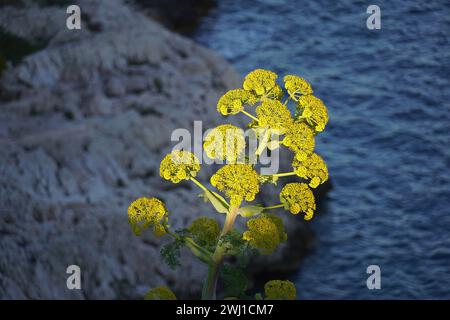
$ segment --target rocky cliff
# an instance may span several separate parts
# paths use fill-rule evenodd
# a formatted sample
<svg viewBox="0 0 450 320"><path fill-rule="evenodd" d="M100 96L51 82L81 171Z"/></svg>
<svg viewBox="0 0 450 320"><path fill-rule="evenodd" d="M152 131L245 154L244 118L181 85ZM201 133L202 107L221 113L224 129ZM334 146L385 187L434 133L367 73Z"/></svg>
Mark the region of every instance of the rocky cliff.
<svg viewBox="0 0 450 320"><path fill-rule="evenodd" d="M0 80L0 298L80 298L141 298L149 287L167 284L181 297L189 298L198 295L205 268L184 253L182 269L173 272L160 260L159 247L167 240L154 238L151 234L135 237L127 223L127 205L139 196L157 196L168 204L174 227L185 226L197 216L212 214L211 208L197 199L198 191L186 182L175 186L161 179L158 170L160 159L171 149L170 136L175 127L192 129L193 120L203 120L204 129L222 122L215 109L216 100L227 90L240 85L239 76L223 59L187 39L168 31L139 12L119 0L80 1L83 23L81 31L70 31L65 28L66 8L50 5L3 6L0 12L0 28L24 40L45 42L45 48L27 56L17 64L8 66ZM82 272L82 290L68 290L66 286L66 267L73 264L80 265ZM211 174L212 169L204 166L199 179L204 179Z"/></svg>

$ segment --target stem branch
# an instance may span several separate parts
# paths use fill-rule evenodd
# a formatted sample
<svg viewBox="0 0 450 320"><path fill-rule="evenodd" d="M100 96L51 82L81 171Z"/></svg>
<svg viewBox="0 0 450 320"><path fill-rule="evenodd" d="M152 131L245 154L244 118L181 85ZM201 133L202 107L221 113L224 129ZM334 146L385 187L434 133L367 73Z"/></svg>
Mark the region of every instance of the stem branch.
<svg viewBox="0 0 450 320"><path fill-rule="evenodd" d="M177 240L183 241L186 245L193 253L195 255L205 262L207 263L211 263L212 259L212 253L207 250L195 242L193 238L187 237L182 237L176 233L170 231L168 227L164 225L166 233L171 236Z"/></svg>
<svg viewBox="0 0 450 320"><path fill-rule="evenodd" d="M283 204L280 204L276 205L264 207L265 210L275 209L284 207L284 206Z"/></svg>
<svg viewBox="0 0 450 320"><path fill-rule="evenodd" d="M242 110L241 112L252 119L258 122L259 122L259 119L247 112L248 111Z"/></svg>
<svg viewBox="0 0 450 320"><path fill-rule="evenodd" d="M271 176L279 177L283 177L295 175L297 174L293 171L285 173L274 174Z"/></svg>
<svg viewBox="0 0 450 320"><path fill-rule="evenodd" d="M193 177L191 177L190 180L192 181L205 192L209 190L201 183L196 179Z"/></svg>

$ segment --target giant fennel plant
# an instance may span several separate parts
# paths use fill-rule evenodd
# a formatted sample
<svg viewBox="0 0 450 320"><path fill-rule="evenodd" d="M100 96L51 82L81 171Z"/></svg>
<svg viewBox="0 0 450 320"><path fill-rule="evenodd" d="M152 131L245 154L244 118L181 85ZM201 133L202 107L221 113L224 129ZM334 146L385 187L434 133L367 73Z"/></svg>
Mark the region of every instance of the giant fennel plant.
<svg viewBox="0 0 450 320"><path fill-rule="evenodd" d="M215 219L203 216L196 219L186 228L173 231L170 225L169 212L165 204L157 198L140 198L131 203L128 209L129 222L135 234L139 235L148 228L158 237L166 235L174 239L161 249L162 257L171 268L179 266L180 249L185 246L202 262L208 266L208 273L203 284L202 299L215 299L218 279L224 283L221 298L248 299L245 266L255 253L268 254L274 252L280 243L285 242L287 238L282 219L273 213L278 209L284 209L295 215L302 214L307 221L313 217L316 206L312 189L328 180L328 171L324 160L314 152L316 135L324 130L328 120L327 110L322 100L314 96L312 87L304 78L290 74L283 78L286 94L277 83L277 75L269 70L258 69L251 72L245 77L242 88L228 91L218 100L217 111L226 116L242 113L252 119L248 126L256 133L259 143L254 155L260 156L264 149L273 150L284 146L293 152L292 172L259 175L255 168L256 163L251 163L248 157L241 157L247 147L243 130L231 124L219 125L204 138L204 151L209 158L222 160L226 163L210 177L210 184L215 190L210 189L195 177L201 168L199 159L190 151L174 150L163 158L160 165L160 177L176 184L188 179L201 189L203 198L219 213L225 217L221 227ZM298 176L300 182L286 183L279 194L280 202L269 206L243 204L253 202L260 190L260 185L266 183L276 184L281 177ZM296 289L291 281L271 280L264 285L264 293L254 295L255 299L296 299ZM146 299L176 299L175 295L167 286L152 288L146 295ZM242 232L233 225L238 216L246 220L247 230ZM288 104L294 104L295 111L292 115ZM271 139L273 132L278 139Z"/></svg>

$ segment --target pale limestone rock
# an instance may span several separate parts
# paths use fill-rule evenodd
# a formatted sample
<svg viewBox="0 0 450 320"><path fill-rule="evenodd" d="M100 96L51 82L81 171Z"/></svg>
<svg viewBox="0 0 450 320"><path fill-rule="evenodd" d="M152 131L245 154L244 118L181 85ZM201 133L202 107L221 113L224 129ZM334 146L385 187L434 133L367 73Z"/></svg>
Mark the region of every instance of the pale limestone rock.
<svg viewBox="0 0 450 320"><path fill-rule="evenodd" d="M206 268L184 252L182 271L172 271L163 263L159 253L160 246L168 239L155 239L150 233L136 238L128 226L126 213L128 204L139 196L155 196L165 200L171 213L174 228L185 226L197 216L212 214L212 207L197 200L198 190L186 182L175 186L159 177L159 161L171 149L170 138L173 129L182 127L191 128L194 120L204 120L204 130L223 121L215 110L216 101L226 90L240 86L239 76L222 58L184 38L168 31L118 0L85 1L79 1L85 21L82 32L65 30L65 10L57 7L1 8L0 25L11 32L29 39L44 38L49 43L45 49L27 57L16 67L8 69L0 80L1 103L0 129L0 298L62 299L69 298L141 298L149 287L167 284L181 297L189 298L198 295ZM72 264L80 265L82 272L82 290L67 290L65 269ZM212 168L204 167L199 179L210 176Z"/></svg>

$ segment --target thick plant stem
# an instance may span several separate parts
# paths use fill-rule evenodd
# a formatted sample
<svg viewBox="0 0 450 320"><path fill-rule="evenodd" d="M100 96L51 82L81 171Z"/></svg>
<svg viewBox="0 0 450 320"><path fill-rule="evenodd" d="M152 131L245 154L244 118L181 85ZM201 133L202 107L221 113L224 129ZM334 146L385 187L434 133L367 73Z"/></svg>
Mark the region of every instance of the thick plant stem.
<svg viewBox="0 0 450 320"><path fill-rule="evenodd" d="M209 266L207 278L204 284L202 295L202 299L205 300L215 300L216 298L216 290L220 267L221 262L219 263L215 262Z"/></svg>
<svg viewBox="0 0 450 320"><path fill-rule="evenodd" d="M226 217L224 225L222 230L221 235L222 236L226 235L232 228L238 212L239 207L235 206L231 206L233 207L230 207L230 210Z"/></svg>
<svg viewBox="0 0 450 320"><path fill-rule="evenodd" d="M216 291L217 283L220 271L221 265L223 261L225 250L220 241L217 246L213 255L212 261L209 265L208 271L208 275L203 286L202 297L203 300L216 300ZM232 228L238 212L238 207L232 206L226 217L224 225L221 233L221 237L227 234Z"/></svg>

